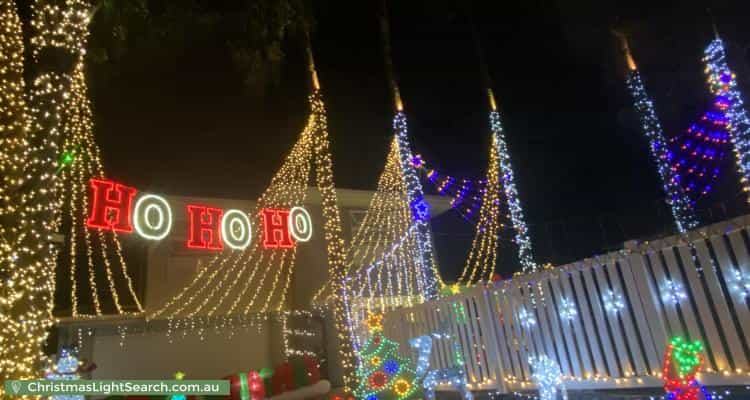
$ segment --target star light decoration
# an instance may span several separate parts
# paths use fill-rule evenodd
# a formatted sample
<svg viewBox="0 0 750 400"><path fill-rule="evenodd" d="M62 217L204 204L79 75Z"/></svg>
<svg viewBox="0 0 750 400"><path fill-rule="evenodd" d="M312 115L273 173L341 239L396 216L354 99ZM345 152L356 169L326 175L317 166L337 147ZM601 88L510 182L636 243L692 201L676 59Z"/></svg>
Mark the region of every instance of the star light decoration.
<svg viewBox="0 0 750 400"><path fill-rule="evenodd" d="M729 120L728 128L731 134L730 138L733 145L737 168L741 179L740 183L743 191L750 197L750 119L747 114L743 100L737 84L736 76L728 66L724 44L718 36L705 49L703 59L710 92L720 98L724 98L728 104L726 114Z"/></svg>
<svg viewBox="0 0 750 400"><path fill-rule="evenodd" d="M679 282L675 282L671 280L667 279L663 284L661 288L662 296L662 300L666 303L674 305L679 304L683 300L687 298L687 295L683 287Z"/></svg>
<svg viewBox="0 0 750 400"><path fill-rule="evenodd" d="M574 320L578 314L575 302L572 301L566 298L562 298L560 301L560 305L559 314L562 319L570 321Z"/></svg>
<svg viewBox="0 0 750 400"><path fill-rule="evenodd" d="M618 313L625 308L625 304L623 296L609 288L605 293L602 294L602 301L604 305L605 311L612 313Z"/></svg>
<svg viewBox="0 0 750 400"><path fill-rule="evenodd" d="M414 216L415 220L422 221L429 221L430 217L429 206L427 202L425 201L423 197L419 197L414 199L410 204L411 209Z"/></svg>

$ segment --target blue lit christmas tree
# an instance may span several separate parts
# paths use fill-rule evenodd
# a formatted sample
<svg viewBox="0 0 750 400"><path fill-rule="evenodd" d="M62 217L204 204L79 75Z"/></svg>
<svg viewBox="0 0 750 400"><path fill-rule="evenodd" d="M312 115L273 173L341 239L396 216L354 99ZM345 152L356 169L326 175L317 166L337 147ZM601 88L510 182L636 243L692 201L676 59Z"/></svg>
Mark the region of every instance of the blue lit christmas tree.
<svg viewBox="0 0 750 400"><path fill-rule="evenodd" d="M670 149L672 153L673 167L685 192L690 195L694 202L710 193L721 172L721 167L729 148L730 135L728 130L729 126L729 120L726 114L729 104L726 98L720 96L714 100L709 110L681 134L670 139Z"/></svg>

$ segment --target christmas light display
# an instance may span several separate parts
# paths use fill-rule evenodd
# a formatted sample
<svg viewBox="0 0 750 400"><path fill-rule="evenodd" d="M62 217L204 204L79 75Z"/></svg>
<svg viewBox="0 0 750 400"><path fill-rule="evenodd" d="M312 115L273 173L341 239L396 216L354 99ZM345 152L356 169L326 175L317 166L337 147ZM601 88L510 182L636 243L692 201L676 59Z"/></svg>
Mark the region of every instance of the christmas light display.
<svg viewBox="0 0 750 400"><path fill-rule="evenodd" d="M263 241L263 247L267 249L272 248L290 248L295 246L289 231L289 218L290 214L288 210L268 208L264 208L261 212L264 230Z"/></svg>
<svg viewBox="0 0 750 400"><path fill-rule="evenodd" d="M4 0L0 5L0 51L3 55L0 65L0 108L2 112L0 147L0 250L0 319L0 380L38 378L42 346L52 323L52 316L56 249L51 241L59 215L57 183L62 153L60 149L64 104L71 91L72 71L58 64L50 68L36 68L30 80L31 85L27 93L24 81L24 47L21 25L14 2ZM31 4L31 53L37 63L44 54L76 59L82 55L88 28L88 5L84 1L74 0L59 3L37 0Z"/></svg>
<svg viewBox="0 0 750 400"><path fill-rule="evenodd" d="M383 335L379 319L371 319L370 336L358 354L360 362L356 372L359 382L354 391L355 396L360 399L384 400L389 399L405 399L413 397L418 392L420 379L418 374L411 365L409 360L398 355L398 344L390 340Z"/></svg>
<svg viewBox="0 0 750 400"><path fill-rule="evenodd" d="M409 343L411 347L417 353L416 372L417 376L424 376L429 368L429 360L432 350L432 338L428 334L410 339Z"/></svg>
<svg viewBox="0 0 750 400"><path fill-rule="evenodd" d="M428 167L423 158L419 155L412 157L412 167L425 172L427 180L434 183L439 194L452 196L451 206L456 209L467 220L476 219L476 227L475 236L464 268L458 282L462 284L470 285L478 279L490 281L495 267L500 230L503 226L499 221L500 216L501 194L503 194L515 235L514 240L518 250L518 257L524 273L536 271L537 266L533 259L531 242L528 236L528 230L516 187L513 169L499 114L492 91L488 90L491 108L490 115L491 141L489 161L486 178L478 180L458 179ZM474 212L479 204L479 214Z"/></svg>
<svg viewBox="0 0 750 400"><path fill-rule="evenodd" d="M731 283L730 289L744 300L750 295L750 276L744 273L739 269L734 269L733 273L730 279Z"/></svg>
<svg viewBox="0 0 750 400"><path fill-rule="evenodd" d="M729 121L730 138L734 149L735 159L740 177L742 190L750 197L750 121L737 85L736 77L729 67L726 58L726 53L723 41L717 36L705 49L703 58L710 91L721 101L727 104L725 111Z"/></svg>
<svg viewBox="0 0 750 400"><path fill-rule="evenodd" d="M696 375L700 370L704 362L703 349L703 344L699 341L689 342L681 337L673 337L670 341L665 353L664 363L662 373L662 377L664 381L664 388L667 393L667 398L671 400L697 400L698 394L703 392L702 387L696 379Z"/></svg>
<svg viewBox="0 0 750 400"><path fill-rule="evenodd" d="M710 193L712 189L713 182L718 178L721 168L721 164L725 157L730 139L728 119L726 112L729 105L725 97L717 97L712 104L712 109L706 112L682 134L669 140L671 151L674 159L673 170L676 170L683 190L695 200Z"/></svg>
<svg viewBox="0 0 750 400"><path fill-rule="evenodd" d="M661 288L661 296L664 303L675 305L679 304L683 300L687 298L687 295L684 290L682 285L680 283L667 279L663 284Z"/></svg>
<svg viewBox="0 0 750 400"><path fill-rule="evenodd" d="M171 230L172 224L172 212L167 200L160 196L151 194L142 196L136 201L133 213L133 222L136 232L141 236L147 239L154 240L160 240L166 237Z"/></svg>
<svg viewBox="0 0 750 400"><path fill-rule="evenodd" d="M468 388L466 376L463 367L453 367L442 369L429 371L424 379L423 388L425 399L430 400L435 400L435 389L438 384L450 385L460 392L463 400L472 400L473 396L471 392Z"/></svg>
<svg viewBox="0 0 750 400"><path fill-rule="evenodd" d="M489 160L487 172L487 183L482 197L478 220L475 226L475 234L462 272L457 282L469 286L478 280L490 282L497 260L498 239L500 227L499 218L500 201L499 197L500 191L501 157L500 153L503 149L504 143L500 144L502 131L497 127L493 125Z"/></svg>
<svg viewBox="0 0 750 400"><path fill-rule="evenodd" d="M441 332L436 332L429 335L424 335L410 339L410 344L417 354L417 365L416 369L418 377L423 377L423 390L425 398L429 400L435 400L435 389L437 385L450 385L460 392L464 400L473 400L472 392L468 388L467 380L463 365L463 360L460 354L460 349L457 342L453 341L449 334ZM429 362L430 356L433 346L433 339L443 339L450 340L453 345L455 358L454 365L449 368L429 370Z"/></svg>
<svg viewBox="0 0 750 400"><path fill-rule="evenodd" d="M648 141L651 155L655 163L662 182L663 189L667 197L677 229L681 233L698 226L699 222L695 214L691 201L684 191L680 183L680 177L672 167L675 162L669 149L661 126L655 112L653 102L649 98L625 40L623 38L623 45L629 70L627 74L627 85L633 99L635 109L639 117L642 130Z"/></svg>
<svg viewBox="0 0 750 400"><path fill-rule="evenodd" d="M186 206L188 218L189 230L189 236L186 244L188 248L195 249L218 250L223 250L223 245L221 239L220 227L224 210L218 208L191 204Z"/></svg>
<svg viewBox="0 0 750 400"><path fill-rule="evenodd" d="M74 350L63 348L60 352L59 356L55 364L46 370L44 374L46 380L77 380L81 378L78 372L80 364ZM84 395L56 395L49 397L53 400L84 400Z"/></svg>
<svg viewBox="0 0 750 400"><path fill-rule="evenodd" d="M429 220L429 207L423 198L417 197L411 201L403 167L399 141L394 137L384 168L366 214L352 240L348 257L347 286L348 322L353 335L361 334L366 316L387 311L402 306L409 306L424 302L435 285L443 285L434 264L424 264L424 244L420 242L420 230ZM330 283L319 290L314 301L324 299L331 294ZM437 283L431 283L431 279L438 279ZM354 342L360 340L353 336Z"/></svg>
<svg viewBox="0 0 750 400"><path fill-rule="evenodd" d="M563 400L567 400L567 391L562 378L562 373L558 364L546 355L541 355L529 357L528 362L532 369L531 379L538 387L540 400L556 400L558 388L561 391Z"/></svg>
<svg viewBox="0 0 750 400"><path fill-rule="evenodd" d="M188 398L183 394L174 394L169 396L169 400L185 400ZM184 372L179 371L174 374L174 379L177 380L183 380L185 376Z"/></svg>
<svg viewBox="0 0 750 400"><path fill-rule="evenodd" d="M522 307L518 312L518 319L521 325L527 328L530 328L536 325L536 319L533 314L534 313L528 312L526 308Z"/></svg>
<svg viewBox="0 0 750 400"><path fill-rule="evenodd" d="M571 321L576 318L578 313L575 302L572 301L566 298L561 298L559 308L559 314L562 319Z"/></svg>
<svg viewBox="0 0 750 400"><path fill-rule="evenodd" d="M181 291L159 308L148 315L148 319L167 319L169 337L175 330L191 330L203 335L207 321L218 321L221 327L238 321L256 321L255 316L284 309L287 305L287 295L296 263L296 246L285 247L290 230L300 226L300 237L307 237L304 224L305 215L296 212L289 220L291 208L304 204L312 172L322 199L323 229L328 259L331 294L330 298L338 337L341 364L344 370L346 387L353 382L354 360L343 302L343 281L345 276L344 251L339 213L333 179L325 110L318 84L315 79L314 89L309 99L311 110L307 124L282 165L256 203L256 208L249 215L256 215L265 222L252 225L251 237L264 239L252 241L244 250L222 252L200 268L190 283ZM273 251L265 251L264 244L270 247L278 245ZM272 241L264 243L270 233ZM265 208L273 211L264 213ZM289 229L282 229L285 224Z"/></svg>
<svg viewBox="0 0 750 400"><path fill-rule="evenodd" d="M493 136L493 147L497 154L500 170L500 179L505 196L515 234L515 239L518 250L518 257L522 267L522 272L526 273L535 272L537 269L537 265L533 259L532 247L523 211L516 187L514 173L501 122L500 115L496 108L496 102L492 91L488 90L491 109L490 116L490 126ZM490 179L488 174L488 191Z"/></svg>
<svg viewBox="0 0 750 400"><path fill-rule="evenodd" d="M221 236L225 243L231 248L237 250L241 250L247 247L251 241L252 237L252 233L251 224L247 214L239 210L228 210L223 215L221 223Z"/></svg>
<svg viewBox="0 0 750 400"><path fill-rule="evenodd" d="M67 271L67 277L64 273L57 279L69 279L71 283L70 299L72 316L100 315L114 312L120 314L143 311L133 286L116 232L122 232L118 229L89 232L82 222L96 196L103 194L95 188L89 190L91 179L105 176L99 148L95 141L93 119L85 75L85 52L92 9L89 3L76 0L53 6L46 5L40 9L40 19L34 26L41 29L54 20L63 27L43 37L32 37L31 42L39 47L33 48L35 57L43 58L48 56L45 46L57 47L69 50L71 54L72 70L65 82L70 86L63 90L59 126L60 163L57 196L61 211L56 221L57 228L64 236L64 250L57 262L63 266L59 271ZM96 286L100 276L105 276L108 292L100 291ZM93 311L81 311L87 299L92 299ZM104 292L114 305L114 310L106 310ZM79 296L86 284L89 290L88 296ZM117 274L126 285L115 285ZM79 283L74 281L82 274L88 278Z"/></svg>
<svg viewBox="0 0 750 400"><path fill-rule="evenodd" d="M289 210L289 219L288 224L290 233L296 242L306 242L310 240L312 236L312 220L306 209L302 207L296 206Z"/></svg>
<svg viewBox="0 0 750 400"><path fill-rule="evenodd" d="M398 145L396 148L398 152L407 196L408 203L412 209L412 216L416 222L417 230L415 239L421 258L420 264L425 278L423 291L427 300L437 298L439 289L442 285L432 249L432 236L429 223L429 210L424 201L422 186L416 171L411 164L412 156L408 134L406 116L400 105L400 97L397 96L397 112L393 121L393 128Z"/></svg>
<svg viewBox="0 0 750 400"><path fill-rule="evenodd" d="M602 295L602 301L604 305L605 310L609 313L617 313L624 309L625 305L624 299L621 294L617 293L610 289L609 289L604 293Z"/></svg>
<svg viewBox="0 0 750 400"><path fill-rule="evenodd" d="M91 229L109 230L124 234L132 233L134 229L141 236L150 240L161 240L171 231L172 217L171 207L166 199L152 194L138 194L137 189L104 179L90 179L93 200L86 224ZM252 224L247 214L241 210L233 209L224 210L219 208L202 205L187 204L186 209L188 224L188 238L186 246L193 249L212 250L222 250L224 245L235 250L245 249L252 241ZM304 242L309 241L312 235L312 223L309 213L302 207L296 206L289 209L264 208L260 210L259 222L264 228L264 249L292 248L298 240Z"/></svg>
<svg viewBox="0 0 750 400"><path fill-rule="evenodd" d="M437 194L451 198L450 206L454 209L467 221L474 223L476 219L486 185L486 179L476 179L458 178L444 173L435 168L431 167L423 158L420 154L416 154L412 159L412 167L423 173L426 180L434 185Z"/></svg>

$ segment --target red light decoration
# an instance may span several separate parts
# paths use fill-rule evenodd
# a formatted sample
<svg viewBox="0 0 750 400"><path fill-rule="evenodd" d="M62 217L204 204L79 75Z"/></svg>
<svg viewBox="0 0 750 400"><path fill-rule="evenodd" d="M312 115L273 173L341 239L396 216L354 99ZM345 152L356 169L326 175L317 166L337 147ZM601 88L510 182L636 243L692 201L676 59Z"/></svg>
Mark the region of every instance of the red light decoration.
<svg viewBox="0 0 750 400"><path fill-rule="evenodd" d="M133 231L133 227L131 219L131 212L133 200L137 192L136 188L129 187L109 180L99 179L90 179L90 186L92 190L92 197L90 215L86 222L87 226L94 228L105 229L110 229L117 232L125 232L129 233Z"/></svg>
<svg viewBox="0 0 750 400"><path fill-rule="evenodd" d="M664 388L667 393L667 397L671 400L697 400L698 396L701 391L701 386L697 380L696 375L701 369L704 362L703 350L703 346L701 342L697 341L690 343L680 337L673 337L670 342L665 353L664 365L662 372L662 377L664 381Z"/></svg>
<svg viewBox="0 0 750 400"><path fill-rule="evenodd" d="M376 371L370 375L368 384L373 388L376 389L382 388L388 381L388 376L384 372L380 371Z"/></svg>
<svg viewBox="0 0 750 400"><path fill-rule="evenodd" d="M221 209L198 205L187 205L187 209L189 222L189 238L187 242L187 247L194 249L221 250L223 247L220 230L220 225L223 212Z"/></svg>
<svg viewBox="0 0 750 400"><path fill-rule="evenodd" d="M264 230L263 247L267 249L274 248L292 248L295 243L290 235L289 224L289 210L265 208L261 210L261 214L263 221Z"/></svg>

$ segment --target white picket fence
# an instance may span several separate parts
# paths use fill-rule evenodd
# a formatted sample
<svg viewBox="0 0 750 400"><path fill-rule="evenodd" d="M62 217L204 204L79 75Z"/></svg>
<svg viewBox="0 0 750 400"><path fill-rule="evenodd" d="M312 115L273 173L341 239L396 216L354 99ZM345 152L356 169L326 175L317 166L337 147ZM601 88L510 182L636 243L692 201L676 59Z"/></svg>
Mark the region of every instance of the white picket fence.
<svg viewBox="0 0 750 400"><path fill-rule="evenodd" d="M528 359L530 355L545 354L558 362L570 389L607 389L661 386L661 370L667 341L675 334L701 340L706 346L705 372L698 377L704 384L737 385L750 383L750 316L747 300L750 294L749 215L692 231L686 234L634 245L627 249L505 281L493 287L476 287L461 294L388 313L385 320L385 333L399 342L404 356L409 354L408 339L426 333L447 330L459 344L472 390L489 389L503 392L530 389ZM446 343L437 343L430 361L435 369L455 365L454 347Z"/></svg>

